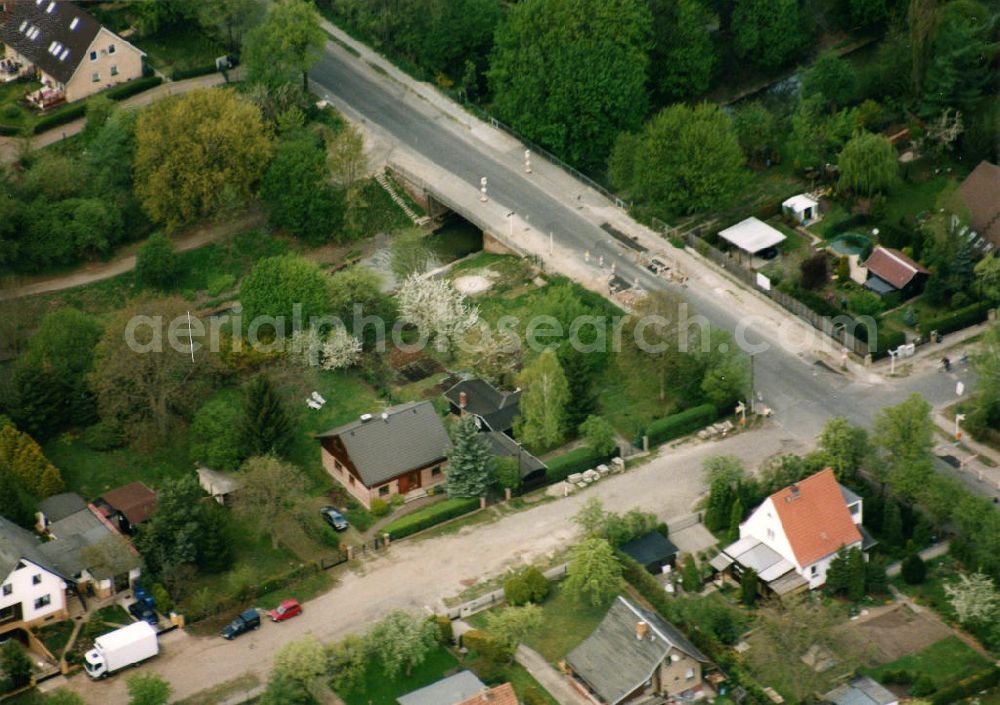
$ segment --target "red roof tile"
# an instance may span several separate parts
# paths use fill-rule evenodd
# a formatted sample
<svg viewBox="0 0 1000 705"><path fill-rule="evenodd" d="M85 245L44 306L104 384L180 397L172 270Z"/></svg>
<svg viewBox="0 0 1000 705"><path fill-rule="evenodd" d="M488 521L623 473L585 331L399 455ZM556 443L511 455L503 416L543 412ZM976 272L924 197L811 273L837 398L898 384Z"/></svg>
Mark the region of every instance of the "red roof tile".
<svg viewBox="0 0 1000 705"><path fill-rule="evenodd" d="M877 246L864 265L869 271L898 289L902 289L909 284L915 275L919 273L927 274L928 270L900 251L895 249Z"/></svg>
<svg viewBox="0 0 1000 705"><path fill-rule="evenodd" d="M517 697L512 685L508 682L482 692L456 704L457 705L518 705Z"/></svg>
<svg viewBox="0 0 1000 705"><path fill-rule="evenodd" d="M771 495L771 499L796 559L801 567L808 566L848 545L861 541L862 537L852 518L832 469L828 468Z"/></svg>

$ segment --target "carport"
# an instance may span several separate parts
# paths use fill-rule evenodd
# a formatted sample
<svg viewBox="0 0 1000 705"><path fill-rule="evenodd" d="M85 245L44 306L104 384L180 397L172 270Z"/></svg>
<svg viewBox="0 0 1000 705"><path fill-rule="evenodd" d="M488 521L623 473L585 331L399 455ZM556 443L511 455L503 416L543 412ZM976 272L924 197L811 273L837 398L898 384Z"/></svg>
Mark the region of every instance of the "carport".
<svg viewBox="0 0 1000 705"><path fill-rule="evenodd" d="M750 217L734 225L719 232L719 236L742 252L748 254L752 265L755 256L777 246L786 239L785 235L776 229L754 217Z"/></svg>

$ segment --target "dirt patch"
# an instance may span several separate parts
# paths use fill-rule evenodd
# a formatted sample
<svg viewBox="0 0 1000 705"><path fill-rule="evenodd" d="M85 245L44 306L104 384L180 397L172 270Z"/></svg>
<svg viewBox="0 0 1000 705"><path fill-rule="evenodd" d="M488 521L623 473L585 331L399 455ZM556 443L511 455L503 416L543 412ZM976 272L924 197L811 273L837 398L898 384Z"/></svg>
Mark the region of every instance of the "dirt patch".
<svg viewBox="0 0 1000 705"><path fill-rule="evenodd" d="M899 605L874 617L857 621L844 626L860 642L866 644L876 665L891 662L924 648L948 636L950 632L946 627L920 614L913 612L908 606Z"/></svg>
<svg viewBox="0 0 1000 705"><path fill-rule="evenodd" d="M475 295L486 291L492 286L493 280L497 277L495 273L489 270L484 270L483 273L466 275L455 278L453 282L454 287L461 293L467 295Z"/></svg>

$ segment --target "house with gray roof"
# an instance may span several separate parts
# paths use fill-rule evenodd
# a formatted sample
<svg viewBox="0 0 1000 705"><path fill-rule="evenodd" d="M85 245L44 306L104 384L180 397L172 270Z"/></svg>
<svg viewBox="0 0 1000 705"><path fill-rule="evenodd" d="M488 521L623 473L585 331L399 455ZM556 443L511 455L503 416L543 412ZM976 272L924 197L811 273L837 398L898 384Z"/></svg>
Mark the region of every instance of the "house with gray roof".
<svg viewBox="0 0 1000 705"><path fill-rule="evenodd" d="M575 683L599 702L613 705L648 696L694 698L700 697L706 688L702 678L702 667L710 662L680 631L653 612L619 595L612 604L606 616L590 636L568 654L566 661Z"/></svg>
<svg viewBox="0 0 1000 705"><path fill-rule="evenodd" d="M873 679L867 676L854 679L849 683L841 685L827 693L823 697L823 701L835 705L898 705L898 697L886 688Z"/></svg>
<svg viewBox="0 0 1000 705"><path fill-rule="evenodd" d="M43 550L43 545L35 534L0 516L0 634L67 618L66 589L70 581L56 566Z"/></svg>
<svg viewBox="0 0 1000 705"><path fill-rule="evenodd" d="M506 391L498 389L484 379L473 378L459 382L444 392L444 397L448 400L451 412L458 416L471 415L475 420L479 429L485 432L498 432L513 436L514 421L520 414L519 402L522 390Z"/></svg>
<svg viewBox="0 0 1000 705"><path fill-rule="evenodd" d="M428 488L443 482L445 478L444 467L452 444L442 420L430 401L407 403L391 407L378 414L364 414L354 421L318 435L324 468L368 509L376 497L388 502L396 494L411 500L426 495Z"/></svg>

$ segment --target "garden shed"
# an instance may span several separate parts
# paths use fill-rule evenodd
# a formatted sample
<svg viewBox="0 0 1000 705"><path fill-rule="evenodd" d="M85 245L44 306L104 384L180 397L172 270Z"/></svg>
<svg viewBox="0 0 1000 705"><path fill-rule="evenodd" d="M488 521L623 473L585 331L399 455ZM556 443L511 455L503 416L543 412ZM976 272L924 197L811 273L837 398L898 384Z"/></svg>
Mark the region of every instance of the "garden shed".
<svg viewBox="0 0 1000 705"><path fill-rule="evenodd" d="M818 219L819 215L819 201L808 194L799 194L786 200L782 204L782 208L783 212L795 219L800 225L806 225Z"/></svg>
<svg viewBox="0 0 1000 705"><path fill-rule="evenodd" d="M652 531L622 545L620 550L641 565L652 574L657 575L663 572L664 566L675 566L678 548L658 531Z"/></svg>

